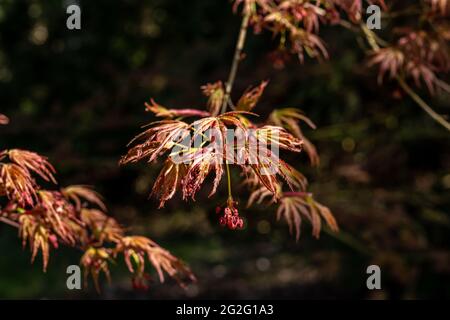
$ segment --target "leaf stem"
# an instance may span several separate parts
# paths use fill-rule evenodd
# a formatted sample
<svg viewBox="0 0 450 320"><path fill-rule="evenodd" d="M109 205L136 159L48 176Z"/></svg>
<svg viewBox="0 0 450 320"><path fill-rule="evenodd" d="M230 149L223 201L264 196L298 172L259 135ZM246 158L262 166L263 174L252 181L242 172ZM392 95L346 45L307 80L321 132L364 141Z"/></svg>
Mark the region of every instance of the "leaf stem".
<svg viewBox="0 0 450 320"><path fill-rule="evenodd" d="M230 170L228 162L226 162L227 181L228 189L228 201L233 201L231 185L231 177Z"/></svg>
<svg viewBox="0 0 450 320"><path fill-rule="evenodd" d="M225 94L222 102L221 113L223 113L226 111L235 79L241 57L242 51L244 47L248 26L250 15L251 14L245 11L242 21L238 38L235 50L231 68L228 79L226 83Z"/></svg>

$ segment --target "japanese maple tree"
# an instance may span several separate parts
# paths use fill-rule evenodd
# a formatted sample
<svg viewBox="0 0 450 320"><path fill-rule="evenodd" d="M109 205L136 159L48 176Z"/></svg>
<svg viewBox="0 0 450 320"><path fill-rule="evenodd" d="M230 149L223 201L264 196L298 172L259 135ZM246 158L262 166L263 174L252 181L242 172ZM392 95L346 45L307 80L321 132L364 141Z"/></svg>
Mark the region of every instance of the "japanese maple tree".
<svg viewBox="0 0 450 320"><path fill-rule="evenodd" d="M322 26L327 25L354 31L366 55L365 65L375 69L379 85L390 83L398 87L401 94L409 97L440 125L450 131L450 123L430 106L416 91L424 87L430 96L450 92L445 79L450 69L449 47L450 31L448 22L450 0L396 1L372 0L234 0L233 11L243 17L228 79L200 86L206 101L204 109L177 109L164 106L151 99L145 109L159 119L147 125L144 131L131 141L128 152L119 160L122 165L144 161L149 163L160 162L162 167L150 193L159 201L160 208L179 193L184 201L194 200L209 176L213 176L208 197L215 196L220 187L227 190L227 201L216 200L217 207L215 215L219 224L233 230L245 228L244 217L254 203L272 205L278 218L285 218L291 232L299 239L302 221L307 220L311 224L313 236L318 238L324 222L333 233L338 231L338 224L330 209L317 201L309 190L306 177L296 168L287 162L283 152L306 153L312 166L317 166L320 162L317 149L305 135L305 127L316 128L315 124L299 109L273 107L265 119L258 115L258 105L270 81L251 86L237 98L233 91L239 64L244 58L243 52L248 31L251 27L255 33L270 32L279 47L271 56L279 66L291 55L297 56L301 64L313 59L320 61L332 58L320 33ZM50 253L62 244L82 251L81 264L85 269L85 275L92 275L97 291L99 275L103 273L110 278L110 264L121 256L132 275L133 285L138 288L146 287L148 276L148 262L155 268L162 282L166 273L183 285L185 280L195 281L194 275L184 263L150 239L142 236L128 235L120 224L106 213L106 207L101 196L89 187L79 185L47 190L40 187L37 178L56 185L55 170L45 157L30 151L14 149L6 149L0 152L0 221L18 229L23 245L30 247L32 262L41 251L44 271L48 268ZM382 11L383 28L379 31L370 30L364 20L365 5L377 5ZM235 188L243 185L249 190L246 207L236 201ZM231 170L239 170L241 182L232 180ZM0 125L8 125L8 118L0 113Z"/></svg>

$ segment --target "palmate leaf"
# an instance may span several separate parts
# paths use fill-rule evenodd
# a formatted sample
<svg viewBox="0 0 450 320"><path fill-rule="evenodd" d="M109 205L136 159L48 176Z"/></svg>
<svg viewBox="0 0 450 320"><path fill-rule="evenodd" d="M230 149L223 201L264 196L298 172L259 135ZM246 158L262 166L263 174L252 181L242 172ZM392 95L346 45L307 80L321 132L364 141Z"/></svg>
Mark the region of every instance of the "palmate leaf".
<svg viewBox="0 0 450 320"><path fill-rule="evenodd" d="M281 189L281 185L275 183L276 193L267 188L264 181L259 180L259 176L256 177L260 183L253 190L248 200L247 207L257 204L265 203L268 205L273 204L278 202L277 217L278 221L282 216L289 225L290 234L294 233L298 242L300 235L300 230L302 218L306 218L312 224L312 233L314 237L318 238L320 234L322 224L321 219L325 221L332 231L337 232L338 228L337 222L329 209L314 200L311 194L304 192L288 192L282 193ZM255 185L254 178L249 178L250 185Z"/></svg>
<svg viewBox="0 0 450 320"><path fill-rule="evenodd" d="M265 165L252 165L250 166L260 185L253 189L259 190L261 185L269 191L272 195L274 199L273 200L275 203L281 197L282 183L277 176L280 175L287 184L291 190L302 190L306 189L307 184L307 180L302 174L286 163L278 158L278 163L274 162L272 166L277 166L277 173L272 173L273 167L269 168Z"/></svg>
<svg viewBox="0 0 450 320"><path fill-rule="evenodd" d="M220 225L228 226L231 230L243 228L243 221L240 217L231 193L231 180L229 172L229 164L237 164L245 177L244 183L253 189L247 204L260 203L269 199L273 203L282 199L278 213L285 216L291 227L296 226L299 235L300 214L309 215L315 236L320 228L320 217L325 218L334 227L332 214L323 206L314 202L300 206L300 200L289 199L281 188L284 182L294 194L304 194L307 186L307 180L302 174L281 159L277 151L282 150L301 152L306 145L312 162L318 162L318 157L314 146L304 138L298 122L302 121L315 128L314 124L297 109L287 108L274 111L270 116L268 123L259 126L248 119L247 115L257 115L248 111L255 107L268 82L263 82L257 87L248 89L236 105L236 111L215 115L223 99L223 86L221 82L202 86L205 95L209 97L208 106L212 116L203 117L189 124L178 120L167 120L151 123L146 131L137 136L132 143L140 141L139 145L133 146L121 162L126 163L146 159L150 162L173 148L156 180L151 193L159 199L160 208L180 190L185 201L189 198L193 200L209 175L214 172L215 176L209 197L215 194L222 179L226 163L229 195L226 205L220 205L216 211L224 215L219 217ZM143 252L136 237L134 248L130 248L132 241L130 237L130 243L119 246L122 251L128 249L125 253L126 262L131 272L137 271L142 278ZM153 103L152 111L170 117L165 108ZM228 141L228 129L234 129L233 140ZM301 211L308 207L310 211Z"/></svg>
<svg viewBox="0 0 450 320"><path fill-rule="evenodd" d="M209 195L210 197L215 193L220 182L224 171L223 167L226 162L234 163L236 151L238 156L243 162L242 169L249 165L249 160L252 156L247 144L242 144L243 150L230 150L228 147L228 142L226 138L226 130L230 128L235 128L240 135L239 139L247 139L247 127L242 120L242 116L253 114L249 112L237 111L222 114L221 116L201 119L195 122L191 125L194 131L193 142L197 139L208 135L208 130L212 129L216 129L216 134L211 138L211 143L189 154L186 158L190 163L188 167L186 176L183 182L183 198L186 199L190 196L193 200L195 194L199 189L206 177L211 171L215 171L215 177L212 190ZM279 128L273 129L264 128L256 130L256 140L262 137L271 138L270 133L280 135ZM298 141L294 138L289 145L286 140L287 136L283 132L280 139L276 141L282 148L293 149L297 148ZM252 163L258 163L258 158L259 154L256 154L256 161ZM264 141L259 142L264 143Z"/></svg>
<svg viewBox="0 0 450 320"><path fill-rule="evenodd" d="M211 130L215 130L222 134L217 137L215 137L221 140L215 142L224 145L225 139L225 133L226 129L231 128L238 128L244 131L246 130L246 127L242 120L241 116L250 115L258 116L252 112L240 111L232 111L221 114L215 117L210 117L202 118L191 123L189 127L193 132L193 136L192 141L204 137L206 133L210 132Z"/></svg>
<svg viewBox="0 0 450 320"><path fill-rule="evenodd" d="M272 111L268 119L268 123L277 126L284 128L299 138L302 134L299 124L299 120L305 123L312 129L316 129L315 124L308 117L304 115L302 111L296 108L283 108L279 109Z"/></svg>
<svg viewBox="0 0 450 320"><path fill-rule="evenodd" d="M410 61L405 65L405 70L414 81L417 87L421 87L421 82L425 83L426 87L432 96L436 91L438 83L438 79L435 73L431 68L431 67L424 64L417 63Z"/></svg>
<svg viewBox="0 0 450 320"><path fill-rule="evenodd" d="M82 202L83 200L96 205L103 211L108 211L104 203L102 196L91 187L84 185L72 185L61 189L61 193L69 200L74 201L77 211L81 210L82 206Z"/></svg>
<svg viewBox="0 0 450 320"><path fill-rule="evenodd" d="M216 116L219 114L223 101L225 94L225 90L222 81L218 81L214 83L209 83L201 87L203 94L208 97L208 99L207 106L209 111L212 116Z"/></svg>
<svg viewBox="0 0 450 320"><path fill-rule="evenodd" d="M13 149L0 152L0 161L7 157L12 163L6 163L0 162L0 185L3 192L12 201L16 201L22 206L33 206L37 200L37 190L38 186L32 176L32 173L36 174L45 180L51 182L56 183L54 176L55 170L45 157L33 152L17 149Z"/></svg>
<svg viewBox="0 0 450 320"><path fill-rule="evenodd" d="M319 30L319 22L322 17L326 14L326 11L318 6L320 2L316 4L310 2L290 1L283 1L278 7L278 9L287 14L296 22L302 23L304 28L309 32L313 32L317 33Z"/></svg>
<svg viewBox="0 0 450 320"><path fill-rule="evenodd" d="M77 224L81 223L77 216L75 209L71 203L69 203L61 193L54 191L41 190L38 192L39 204L34 210L34 214L42 217L51 228L54 233L64 242L72 246L76 244L77 240L76 231L72 228L72 224L68 221L73 221Z"/></svg>
<svg viewBox="0 0 450 320"><path fill-rule="evenodd" d="M23 248L25 247L28 241L32 254L31 259L33 263L40 249L42 253L43 267L44 273L47 269L50 252L50 237L56 237L52 235L50 230L46 223L38 216L30 214L22 214L19 219L20 226L19 230L19 234L22 239Z"/></svg>
<svg viewBox="0 0 450 320"><path fill-rule="evenodd" d="M183 141L185 137L189 135L189 125L183 121L175 120L163 120L148 124L149 129L148 129L134 138L128 145L131 145L138 141L143 140L143 142L138 144L130 149L126 155L122 157L120 164L126 164L132 162L136 162L143 159L147 159L149 163L157 158L160 154L169 150L177 143Z"/></svg>
<svg viewBox="0 0 450 320"><path fill-rule="evenodd" d="M187 169L186 165L182 163L178 164L174 163L169 157L165 163L162 169L155 182L150 196L154 196L160 201L159 208L164 207L165 202L170 199L174 196L178 188L181 184L186 174Z"/></svg>
<svg viewBox="0 0 450 320"><path fill-rule="evenodd" d="M43 259L43 267L44 273L47 269L48 263L50 256L50 248L52 247L56 249L59 247L58 243L61 242L70 246L75 246L75 242L81 242L82 239L77 237L79 233L78 231L82 229L82 225L75 220L63 215L57 217L57 219L51 218L44 208L38 207L32 210L26 211L18 216L19 230L19 235L22 239L22 241L24 248L28 241L32 255L31 260L33 263L40 249L41 250Z"/></svg>
<svg viewBox="0 0 450 320"><path fill-rule="evenodd" d="M20 206L33 206L35 203L37 198L36 191L36 184L34 180L30 175L28 170L16 164L12 163L0 163L0 184L2 188L8 199L12 201L16 201Z"/></svg>
<svg viewBox="0 0 450 320"><path fill-rule="evenodd" d="M251 139L257 139L258 148L247 148L246 158L253 173L258 179L258 181L270 191L277 200L280 196L281 184L277 176L281 176L286 181L291 190L304 188L306 185L306 178L295 169L279 158L280 157L267 147L274 145L280 149L285 149L290 151L301 152L302 141L296 138L282 128L273 126L265 126L257 129L255 135L250 138L250 144L254 144Z"/></svg>
<svg viewBox="0 0 450 320"><path fill-rule="evenodd" d="M300 152L302 147L302 141L279 126L264 126L256 129L250 133L248 125L241 120L247 115L254 115L245 111L234 111L222 114L216 117L208 117L199 119L188 125L183 122L172 120L153 123L151 128L135 139L143 138L148 139L137 146L132 148L122 162L124 163L150 157L150 160L171 146L179 147L179 151L172 151L154 185L151 195L155 195L160 201L160 207L164 206L165 202L174 196L178 188L182 189L183 199L193 199L208 175L214 171L215 177L212 190L208 196L212 196L216 192L224 172L224 163L233 159L236 151L243 162L239 164L243 169L250 168L262 184L277 197L281 187L276 175L281 176L292 189L304 188L306 179L297 171L276 156L271 154L268 145L295 152ZM247 141L240 150L228 150L226 135L229 128L236 129L242 134L239 138ZM183 141L170 139L181 136L173 133L174 128L189 129L188 133L181 133ZM277 168L275 173L268 172L268 166ZM189 135L189 131L194 133L186 145L186 139ZM249 147L253 143L257 148ZM167 131L168 127L173 131Z"/></svg>
<svg viewBox="0 0 450 320"><path fill-rule="evenodd" d="M116 255L120 253L124 254L124 258L130 272L135 273L137 277L141 277L144 275L145 267L145 261L148 260L156 270L158 274L160 282L164 282L164 272L177 281L180 285L184 286L184 279L195 281L196 279L190 269L182 262L167 251L163 249L153 241L145 237L139 236L131 236L127 237L124 237L114 250L114 254Z"/></svg>
<svg viewBox="0 0 450 320"><path fill-rule="evenodd" d="M321 58L328 59L328 54L325 45L321 38L317 35L310 31L301 27L297 27L293 17L285 13L278 11L273 11L264 17L265 28L269 29L275 34L287 34L290 44L290 50L297 55L302 64L304 61L305 53L312 58ZM309 29L312 23L308 23L308 27Z"/></svg>
<svg viewBox="0 0 450 320"><path fill-rule="evenodd" d="M343 10L348 16L353 23L359 23L361 19L362 5L362 0L334 0L335 4Z"/></svg>
<svg viewBox="0 0 450 320"><path fill-rule="evenodd" d="M104 273L108 282L111 283L111 277L109 267L109 263L113 262L112 255L112 250L108 248L102 248L104 247L97 248L93 247L89 247L84 253L79 263L84 267L84 274L85 286L87 286L89 274L92 277L96 291L100 293L99 277L101 273Z"/></svg>
<svg viewBox="0 0 450 320"><path fill-rule="evenodd" d="M279 219L283 216L287 222L291 233L295 230L296 239L298 240L300 236L300 228L303 217L308 219L312 226L312 233L314 237L318 238L320 234L322 224L321 219L325 221L332 231L337 232L339 229L336 221L330 210L326 207L315 201L309 193L285 193L280 202L277 212L277 219Z"/></svg>
<svg viewBox="0 0 450 320"><path fill-rule="evenodd" d="M295 137L283 128L278 126L265 125L265 126L258 128L255 133L258 144L259 147L263 147L269 151L268 147L275 147L293 152L298 152L302 151L303 141L300 139Z"/></svg>
<svg viewBox="0 0 450 320"><path fill-rule="evenodd" d="M79 263L85 268L85 282L90 274L93 278L96 290L100 293L99 277L102 272L110 279L109 263L114 262L112 245L122 244L125 232L115 219L104 214L106 207L101 196L90 187L81 185L70 186L57 191L43 190L33 179L32 174L36 174L47 181L56 183L54 178L55 170L45 157L29 151L17 149L0 151L0 197L5 197L6 204L2 204L0 210L0 222L17 228L24 247L29 245L31 252L31 260L33 263L41 251L44 273L48 266L51 248L57 249L60 243L85 251ZM162 280L164 271L178 281L185 277L191 280L196 279L188 268L175 257L147 238L131 236L127 239L134 239L132 245L138 245L132 249L143 251L157 270ZM141 146L144 153L154 151L155 155L171 147L160 144L161 140L170 143L172 129L180 128L180 121L163 121L144 133L150 136L157 145L150 151L144 149L148 146ZM9 120L0 114L0 124L6 124ZM135 154L131 154L128 160L132 161ZM194 113L200 115L209 115L209 113ZM89 208L92 204L98 208ZM136 153L141 152L138 147Z"/></svg>
<svg viewBox="0 0 450 320"><path fill-rule="evenodd" d="M305 176L293 167L282 160L280 159L279 173L291 190L306 190L308 183L308 182Z"/></svg>
<svg viewBox="0 0 450 320"><path fill-rule="evenodd" d="M238 101L236 105L236 110L241 111L251 111L256 105L260 99L268 83L268 81L262 81L261 84L255 87L251 87L247 89Z"/></svg>
<svg viewBox="0 0 450 320"><path fill-rule="evenodd" d="M281 190L281 186L275 174L272 173L272 169L268 169L265 165L251 165L250 167L258 178L258 179L263 186L272 193L276 200L280 197L279 191Z"/></svg>
<svg viewBox="0 0 450 320"><path fill-rule="evenodd" d="M32 262L34 261L39 249L42 251L44 272L47 268L49 258L50 246L58 249L58 243L62 242L70 246L74 246L78 242L82 240L77 237L80 235L79 231L83 228L82 223L76 218L71 205L65 201L61 194L45 191L38 191L39 204L30 210L24 211L19 210L17 221L19 224L19 235L22 239L24 247L28 241L32 254Z"/></svg>
<svg viewBox="0 0 450 320"><path fill-rule="evenodd" d="M262 204L263 202L267 202L269 206L269 204L276 203L279 196L275 197L273 193L263 185L260 185L260 186L254 189L250 195L248 200L247 203L247 208L248 208L255 204ZM276 193L278 194L282 191L280 190Z"/></svg>
<svg viewBox="0 0 450 320"><path fill-rule="evenodd" d="M123 163L134 161L144 158L152 158L172 147L176 147L169 156L154 185L151 194L157 197L160 201L159 207L164 206L165 202L174 196L178 188L182 189L183 199L191 198L195 200L195 195L208 175L214 171L215 175L211 196L216 192L224 172L224 163L229 159L227 153L226 138L227 128L238 128L242 131L247 130L241 120L241 115L251 115L252 113L239 111L235 111L222 114L216 117L208 117L199 119L188 125L183 122L181 126L179 121L160 122L140 136L149 139L141 144L131 149L123 159ZM171 131L165 132L166 126L179 128L181 132L177 133ZM155 147L148 147L153 143Z"/></svg>
<svg viewBox="0 0 450 320"><path fill-rule="evenodd" d="M119 224L115 219L107 215L103 212L99 210L95 209L91 209L83 208L80 213L80 220L89 228L90 232L98 243L102 244L106 241L115 243L120 242L124 235L124 231Z"/></svg>
<svg viewBox="0 0 450 320"><path fill-rule="evenodd" d="M372 56L368 63L368 66L379 65L378 82L381 84L386 73L388 73L390 78L394 78L396 76L400 74L404 65L405 57L402 51L396 48L382 48L372 54Z"/></svg>
<svg viewBox="0 0 450 320"><path fill-rule="evenodd" d="M191 198L194 199L195 194L199 189L208 175L213 171L215 172L215 177L212 190L208 196L212 196L216 192L224 172L224 163L228 160L226 134L227 129L232 128L239 128L242 132L246 129L241 121L240 114L248 114L244 112L228 112L216 117L209 117L198 120L190 125L194 133L191 141L194 145L189 147L189 150L194 150L184 157L185 163L189 163L183 183L183 199ZM195 146L195 141L203 138L207 139L206 145L199 147Z"/></svg>
<svg viewBox="0 0 450 320"><path fill-rule="evenodd" d="M447 42L443 40L431 33L422 30L418 31L407 28L402 31L403 35L398 40L396 44L383 48L375 48L368 63L369 66L377 65L379 69L378 76L378 81L380 84L387 73L391 78L398 77L403 77L412 79L419 88L423 82L425 84L430 94L434 94L438 88L449 92L447 84L438 78L438 73L447 73L450 69L450 56Z"/></svg>
<svg viewBox="0 0 450 320"><path fill-rule="evenodd" d="M261 204L262 202L267 200L267 198L271 197L270 203L276 203L283 196L282 189L282 181L278 180L276 175L269 172L263 172L258 166L253 166L252 169L245 173L247 177L244 181L245 185L249 186L252 191L247 204L247 208L256 203ZM287 184L291 191L298 190L306 190L307 184L307 180L299 171L280 159L278 159L279 163L277 174L280 175Z"/></svg>
<svg viewBox="0 0 450 320"><path fill-rule="evenodd" d="M280 48L290 44L290 49L293 53L297 54L301 62L303 62L305 53L312 57L322 57L327 58L328 54L322 41L315 33L319 31L319 22L327 19L323 19L327 11L320 6L320 2L315 3L304 1L253 0L240 0L235 2L235 8L242 2L244 2L244 12L250 15L250 19L256 32L266 29L270 31L275 35L280 35ZM326 6L328 10L332 10L337 13L332 2L327 2Z"/></svg>
<svg viewBox="0 0 450 320"><path fill-rule="evenodd" d="M303 149L307 154L310 160L311 166L316 166L320 164L320 159L316 148L311 141L306 138L303 133L299 123L301 121L307 124L310 128L314 129L316 128L315 124L298 109L292 108L275 109L269 116L268 120L268 124L270 124L284 128L295 136L303 141Z"/></svg>
<svg viewBox="0 0 450 320"><path fill-rule="evenodd" d="M223 163L224 154L220 154L215 151L210 151L206 148L200 151L197 156L196 155L188 168L183 183L183 199L191 198L193 201L195 198L195 193L199 190L205 179L213 170L215 174L215 178L213 183L213 187L209 195L210 196L215 194L224 172Z"/></svg>
<svg viewBox="0 0 450 320"><path fill-rule="evenodd" d="M375 52L367 64L370 66L375 65L379 65L378 82L381 84L386 73L389 73L389 77L393 78L404 73L413 79L417 87L421 87L421 82L425 83L428 90L431 94L435 93L437 87L442 87L440 81L437 77L435 72L436 68L431 63L427 63L426 59L420 59L420 54L418 57L415 51L420 49L413 49L408 45L405 53L397 48L382 48Z"/></svg>
<svg viewBox="0 0 450 320"><path fill-rule="evenodd" d="M55 171L54 167L50 164L46 158L36 153L24 150L17 149L14 149L7 151L10 160L18 165L24 169L37 174L46 181L50 181L56 184L56 181L54 177Z"/></svg>

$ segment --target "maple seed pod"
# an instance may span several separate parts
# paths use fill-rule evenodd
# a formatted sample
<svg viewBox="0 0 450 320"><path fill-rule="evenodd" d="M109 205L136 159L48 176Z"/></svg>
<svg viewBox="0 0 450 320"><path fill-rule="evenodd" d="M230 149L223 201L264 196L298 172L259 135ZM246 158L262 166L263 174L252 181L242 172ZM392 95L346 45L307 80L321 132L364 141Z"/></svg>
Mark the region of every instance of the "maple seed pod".
<svg viewBox="0 0 450 320"><path fill-rule="evenodd" d="M223 212L223 216L220 217L219 220L220 225L225 226L231 230L242 229L243 227L243 219L239 217L239 211L233 206L237 203L235 202L231 202L228 207L224 208ZM216 210L217 213L220 210Z"/></svg>

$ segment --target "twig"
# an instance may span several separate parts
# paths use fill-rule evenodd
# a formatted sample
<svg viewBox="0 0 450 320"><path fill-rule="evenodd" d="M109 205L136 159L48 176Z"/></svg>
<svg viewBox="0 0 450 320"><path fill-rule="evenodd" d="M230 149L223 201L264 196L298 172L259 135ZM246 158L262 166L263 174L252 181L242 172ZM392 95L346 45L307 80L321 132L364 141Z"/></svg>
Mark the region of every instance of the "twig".
<svg viewBox="0 0 450 320"><path fill-rule="evenodd" d="M20 225L16 222L4 217L0 217L0 222L2 222L16 228L20 228Z"/></svg>
<svg viewBox="0 0 450 320"><path fill-rule="evenodd" d="M418 95L414 92L412 88L406 83L402 77L398 76L396 78L399 84L403 89L416 103L418 105L431 117L445 128L450 131L450 123L443 118L445 117L443 117L437 113Z"/></svg>
<svg viewBox="0 0 450 320"><path fill-rule="evenodd" d="M246 12L243 17L236 47L230 72L226 85L224 98L222 103L221 112L222 114L226 111L231 92L233 87L237 71L241 58L241 54L244 46L249 22L250 14Z"/></svg>

